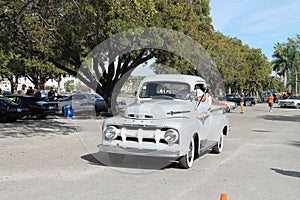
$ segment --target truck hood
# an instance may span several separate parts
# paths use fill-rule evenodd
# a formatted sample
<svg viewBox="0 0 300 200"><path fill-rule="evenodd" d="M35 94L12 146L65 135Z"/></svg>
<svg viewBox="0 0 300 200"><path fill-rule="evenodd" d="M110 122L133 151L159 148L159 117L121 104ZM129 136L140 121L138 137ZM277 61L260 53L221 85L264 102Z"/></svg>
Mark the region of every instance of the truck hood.
<svg viewBox="0 0 300 200"><path fill-rule="evenodd" d="M128 106L125 111L124 114L125 117L137 119L158 119L176 117L176 118L180 117L184 117L188 116L191 112L193 108L191 107L192 103L188 100L173 100L157 99L153 99L148 101L148 100L144 101L136 102Z"/></svg>

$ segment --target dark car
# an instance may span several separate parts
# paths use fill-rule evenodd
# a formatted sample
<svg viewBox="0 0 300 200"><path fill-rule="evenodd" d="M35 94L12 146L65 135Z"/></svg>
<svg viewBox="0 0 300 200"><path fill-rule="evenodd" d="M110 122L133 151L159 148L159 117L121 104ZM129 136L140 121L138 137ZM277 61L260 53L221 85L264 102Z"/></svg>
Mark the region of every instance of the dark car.
<svg viewBox="0 0 300 200"><path fill-rule="evenodd" d="M227 94L223 99L228 101L235 102L239 105L240 103L240 99L238 95L236 94ZM245 97L244 98L244 105L247 106L251 106L256 104L257 103L257 99L253 97L247 96Z"/></svg>
<svg viewBox="0 0 300 200"><path fill-rule="evenodd" d="M55 114L57 112L58 108L58 107L57 103L54 103L46 102L37 97L32 96L12 95L8 95L7 97L12 100L18 104L26 106L30 111L30 116L35 116L39 119L43 119L47 117L47 115Z"/></svg>
<svg viewBox="0 0 300 200"><path fill-rule="evenodd" d="M12 101L5 97L0 97L0 121L9 122L13 122L20 118L25 117L23 116L28 116L30 111L28 110L30 109L23 105L20 105Z"/></svg>

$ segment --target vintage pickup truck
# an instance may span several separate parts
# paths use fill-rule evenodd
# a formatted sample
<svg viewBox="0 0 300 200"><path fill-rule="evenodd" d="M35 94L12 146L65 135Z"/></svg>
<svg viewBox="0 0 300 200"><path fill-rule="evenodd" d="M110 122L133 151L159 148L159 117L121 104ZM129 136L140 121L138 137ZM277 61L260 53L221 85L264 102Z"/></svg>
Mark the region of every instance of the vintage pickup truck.
<svg viewBox="0 0 300 200"><path fill-rule="evenodd" d="M222 106L210 105L211 101L207 100L203 102L197 100L195 88L206 88L206 83L204 79L195 76L175 74L163 74L145 77L138 89L135 102L127 107L123 115L115 116L107 119L103 122L102 133L102 140L99 146L101 152L107 152L112 158L115 154L124 155L135 155L161 157L167 157L174 161L178 162L184 168L190 168L193 164L194 160L203 153L211 150L216 153L220 153L223 148L223 141L224 135L228 135L229 129L228 119ZM205 97L209 94L204 93Z"/></svg>

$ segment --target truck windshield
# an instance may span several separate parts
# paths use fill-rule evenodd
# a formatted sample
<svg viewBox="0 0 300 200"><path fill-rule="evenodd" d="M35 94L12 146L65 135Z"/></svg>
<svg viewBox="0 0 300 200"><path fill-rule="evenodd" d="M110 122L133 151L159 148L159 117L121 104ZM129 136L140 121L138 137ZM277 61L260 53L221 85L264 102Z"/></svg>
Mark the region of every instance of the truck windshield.
<svg viewBox="0 0 300 200"><path fill-rule="evenodd" d="M139 95L140 98L158 98L177 99L181 99L186 100L184 99L189 99L190 91L190 87L189 85L185 83L175 82L165 82L161 81L163 82L147 82L143 84L140 92Z"/></svg>

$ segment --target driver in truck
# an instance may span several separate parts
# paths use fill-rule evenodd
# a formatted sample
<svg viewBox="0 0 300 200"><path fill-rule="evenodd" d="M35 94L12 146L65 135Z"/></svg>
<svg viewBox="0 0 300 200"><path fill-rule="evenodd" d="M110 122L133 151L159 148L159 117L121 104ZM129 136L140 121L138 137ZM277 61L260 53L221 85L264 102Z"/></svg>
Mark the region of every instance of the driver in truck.
<svg viewBox="0 0 300 200"><path fill-rule="evenodd" d="M206 100L206 94L207 88L202 84L200 84L198 85L195 86L196 93L196 97L197 95L196 100L198 100L200 102L205 102Z"/></svg>

